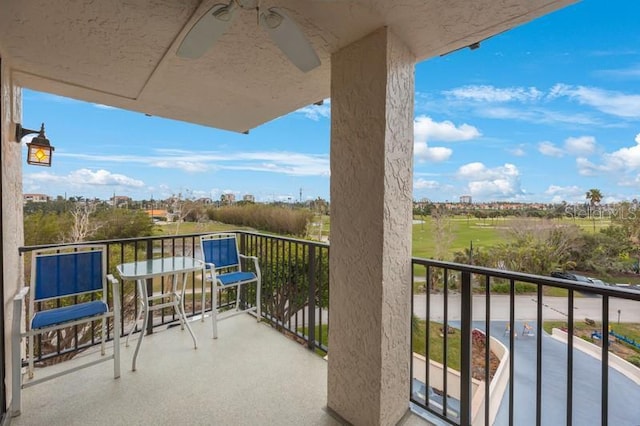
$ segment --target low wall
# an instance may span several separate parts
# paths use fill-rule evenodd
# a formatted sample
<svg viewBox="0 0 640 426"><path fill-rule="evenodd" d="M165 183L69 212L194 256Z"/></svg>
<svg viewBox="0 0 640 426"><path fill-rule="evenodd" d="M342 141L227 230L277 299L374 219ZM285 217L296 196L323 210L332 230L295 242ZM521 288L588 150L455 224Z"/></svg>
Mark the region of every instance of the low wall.
<svg viewBox="0 0 640 426"><path fill-rule="evenodd" d="M510 351L499 341L491 336L489 345L490 351L499 358L499 365L489 386L490 402L490 423L493 424L503 398L504 392L509 381L509 372L508 365ZM484 381L472 379L472 425L484 426L484 414L485 388ZM430 386L441 391L443 387L443 365L430 359L429 372ZM456 399L460 400L460 373L456 370L448 368L447 376L448 394ZM413 352L413 378L425 383L425 369L426 357Z"/></svg>
<svg viewBox="0 0 640 426"><path fill-rule="evenodd" d="M509 361L510 353L506 346L497 339L491 336L490 341L490 350L500 361L489 387L490 401L490 424L494 423L497 414L510 378L509 371ZM480 416L479 422L477 424L474 420L474 424L484 425L484 416Z"/></svg>
<svg viewBox="0 0 640 426"><path fill-rule="evenodd" d="M609 351L609 365L629 378L637 384L640 385L640 369L627 361L614 354ZM602 350L600 346L595 345L579 337L574 336L573 343L574 347L601 361L601 354ZM568 338L568 334L560 329L554 328L552 330L552 337L567 344Z"/></svg>

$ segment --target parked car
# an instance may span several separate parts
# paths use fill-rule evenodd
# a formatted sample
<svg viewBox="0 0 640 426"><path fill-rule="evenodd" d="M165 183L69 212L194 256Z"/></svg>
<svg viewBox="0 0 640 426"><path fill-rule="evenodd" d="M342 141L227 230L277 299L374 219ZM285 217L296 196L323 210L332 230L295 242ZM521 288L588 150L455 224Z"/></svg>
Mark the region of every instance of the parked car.
<svg viewBox="0 0 640 426"><path fill-rule="evenodd" d="M595 287L606 287L608 284L601 280L595 278L589 277L571 272L561 271L553 271L550 275L556 278L560 278L579 282L581 284L587 285Z"/></svg>
<svg viewBox="0 0 640 426"><path fill-rule="evenodd" d="M590 284L592 283L588 277L570 272L560 271L553 271L551 274L552 277L565 279L567 280L578 281L581 283Z"/></svg>

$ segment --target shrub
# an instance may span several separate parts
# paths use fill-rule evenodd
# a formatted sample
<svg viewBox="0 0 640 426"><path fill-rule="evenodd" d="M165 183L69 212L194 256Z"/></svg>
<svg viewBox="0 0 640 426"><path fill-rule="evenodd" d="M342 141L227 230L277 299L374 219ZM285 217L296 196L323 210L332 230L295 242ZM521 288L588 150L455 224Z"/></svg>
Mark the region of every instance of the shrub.
<svg viewBox="0 0 640 426"><path fill-rule="evenodd" d="M313 214L309 210L303 209L293 209L284 207L256 204L239 205L227 206L219 208L210 208L207 212L208 219L234 225L251 227L260 230L281 234L301 236L305 234L308 222L312 219Z"/></svg>

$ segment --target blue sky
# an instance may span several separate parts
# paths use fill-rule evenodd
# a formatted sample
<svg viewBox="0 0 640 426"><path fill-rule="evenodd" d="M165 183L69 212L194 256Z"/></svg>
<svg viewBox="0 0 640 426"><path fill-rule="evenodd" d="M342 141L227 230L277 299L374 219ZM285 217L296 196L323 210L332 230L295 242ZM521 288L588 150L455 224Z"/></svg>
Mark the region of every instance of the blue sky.
<svg viewBox="0 0 640 426"><path fill-rule="evenodd" d="M485 41L475 50L465 49L416 65L414 199L457 201L461 195L472 195L474 201L583 202L588 189L599 188L608 202L640 198L640 2L629 0L587 0ZM25 127L36 128L45 120L48 137L56 148L50 170L24 165L24 193L110 198L113 194L130 196L135 199L163 198L180 193L186 197L211 197L219 200L221 193L253 194L258 201L289 200L308 199L329 198L330 100L322 106L310 106L265 124L244 135L24 90L23 120Z"/></svg>

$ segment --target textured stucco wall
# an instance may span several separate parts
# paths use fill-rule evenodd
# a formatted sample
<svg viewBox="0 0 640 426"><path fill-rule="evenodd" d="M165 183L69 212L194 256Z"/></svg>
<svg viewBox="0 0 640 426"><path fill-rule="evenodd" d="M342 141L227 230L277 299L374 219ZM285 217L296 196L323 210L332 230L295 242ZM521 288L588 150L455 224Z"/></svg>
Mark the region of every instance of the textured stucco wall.
<svg viewBox="0 0 640 426"><path fill-rule="evenodd" d="M415 57L392 32L383 28L332 55L331 199L332 217L330 263L331 292L330 297L331 324L328 383L328 406L349 422L360 425L395 424L408 409L409 364L410 282L413 132L414 72Z"/></svg>
<svg viewBox="0 0 640 426"><path fill-rule="evenodd" d="M5 315L4 322L5 338L6 376L7 402L11 401L10 391L11 387L11 322L13 317L12 306L12 301L21 283L21 264L17 248L23 244L22 175L22 146L15 142L15 128L13 124L21 121L21 90L12 86L8 61L3 58L0 86L0 102L2 102L2 118L0 140L2 152L2 162L1 166L2 180L2 230L3 258L4 268L2 272L4 281L4 292L3 299Z"/></svg>

